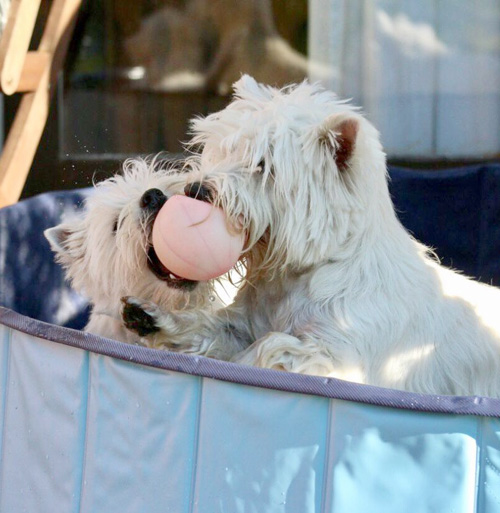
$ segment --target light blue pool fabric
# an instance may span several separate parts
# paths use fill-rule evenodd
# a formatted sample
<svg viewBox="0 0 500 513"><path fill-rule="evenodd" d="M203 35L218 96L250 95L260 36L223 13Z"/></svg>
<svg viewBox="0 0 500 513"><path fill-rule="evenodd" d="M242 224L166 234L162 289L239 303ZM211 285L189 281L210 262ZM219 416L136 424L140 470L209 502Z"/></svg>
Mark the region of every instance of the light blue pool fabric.
<svg viewBox="0 0 500 513"><path fill-rule="evenodd" d="M0 512L172 513L496 513L500 512L500 399L425 396L352 384L336 380L271 371L128 345L31 319L0 307Z"/></svg>

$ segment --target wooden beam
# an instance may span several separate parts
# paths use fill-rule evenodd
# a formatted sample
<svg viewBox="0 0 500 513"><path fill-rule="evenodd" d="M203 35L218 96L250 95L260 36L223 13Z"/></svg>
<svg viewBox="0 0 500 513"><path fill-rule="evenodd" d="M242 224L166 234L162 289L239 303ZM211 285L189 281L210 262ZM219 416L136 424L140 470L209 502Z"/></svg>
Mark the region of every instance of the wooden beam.
<svg viewBox="0 0 500 513"><path fill-rule="evenodd" d="M12 0L9 10L8 20L0 42L0 86L3 93L9 95L16 93L24 65L26 54L28 50L37 17L41 0Z"/></svg>
<svg viewBox="0 0 500 513"><path fill-rule="evenodd" d="M59 71L61 70L81 0L53 0L47 22L39 48L40 54L28 58L28 67L39 73L38 67L41 63L41 59L46 59L46 65L40 76L36 90L23 96L0 158L0 208L16 202L19 198L23 188L47 120L51 96L54 91ZM45 54L49 57L40 57Z"/></svg>
<svg viewBox="0 0 500 513"><path fill-rule="evenodd" d="M50 64L51 56L49 52L39 50L39 51L27 53L23 69L19 81L16 92L31 92L36 91L40 82L44 72Z"/></svg>
<svg viewBox="0 0 500 513"><path fill-rule="evenodd" d="M0 194L4 199L0 198L0 207L17 202L23 188L48 116L49 102L48 74L46 72L36 92L24 94L12 125L0 159Z"/></svg>

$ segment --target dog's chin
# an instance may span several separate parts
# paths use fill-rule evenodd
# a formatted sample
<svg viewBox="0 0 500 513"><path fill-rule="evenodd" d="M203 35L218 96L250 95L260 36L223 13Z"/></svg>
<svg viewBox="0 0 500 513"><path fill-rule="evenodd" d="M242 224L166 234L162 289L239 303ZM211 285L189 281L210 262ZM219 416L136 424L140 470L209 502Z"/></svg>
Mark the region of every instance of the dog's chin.
<svg viewBox="0 0 500 513"><path fill-rule="evenodd" d="M148 266L151 272L159 279L165 282L168 287L187 292L194 290L198 283L197 281L189 280L178 276L173 273L162 264L155 252L153 246L150 246L148 253Z"/></svg>

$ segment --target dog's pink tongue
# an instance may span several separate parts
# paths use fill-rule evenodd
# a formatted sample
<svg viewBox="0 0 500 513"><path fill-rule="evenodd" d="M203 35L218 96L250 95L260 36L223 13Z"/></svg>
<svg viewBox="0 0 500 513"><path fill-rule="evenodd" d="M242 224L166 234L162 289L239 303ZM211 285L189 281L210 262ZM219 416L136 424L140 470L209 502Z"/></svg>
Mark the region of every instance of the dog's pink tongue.
<svg viewBox="0 0 500 513"><path fill-rule="evenodd" d="M218 277L230 270L237 262L242 250L244 242L244 233L233 235L228 232L226 218L222 210L214 207L208 203L184 196L172 196L159 211L153 226L152 239L155 252L162 264L174 274L183 278L195 281L204 281Z"/></svg>

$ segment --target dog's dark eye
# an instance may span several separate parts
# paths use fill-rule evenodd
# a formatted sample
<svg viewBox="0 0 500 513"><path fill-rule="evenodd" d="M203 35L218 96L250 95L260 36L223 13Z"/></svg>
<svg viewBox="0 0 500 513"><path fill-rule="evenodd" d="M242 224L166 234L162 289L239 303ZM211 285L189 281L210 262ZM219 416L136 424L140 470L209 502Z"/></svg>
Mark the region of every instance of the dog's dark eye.
<svg viewBox="0 0 500 513"><path fill-rule="evenodd" d="M117 217L114 222L112 230L113 234L117 234L116 233L118 229L118 225L119 221Z"/></svg>

